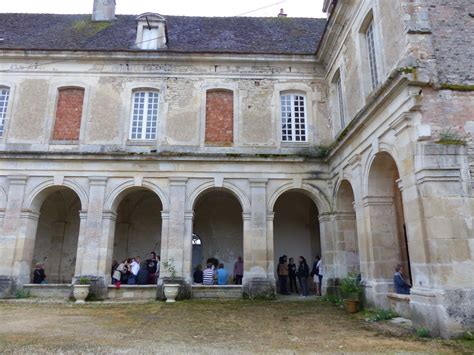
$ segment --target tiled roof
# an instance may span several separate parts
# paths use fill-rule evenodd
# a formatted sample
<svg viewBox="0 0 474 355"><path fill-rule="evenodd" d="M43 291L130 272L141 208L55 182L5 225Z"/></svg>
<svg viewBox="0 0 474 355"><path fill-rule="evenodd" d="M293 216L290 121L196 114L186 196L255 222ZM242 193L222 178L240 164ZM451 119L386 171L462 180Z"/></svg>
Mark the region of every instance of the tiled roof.
<svg viewBox="0 0 474 355"><path fill-rule="evenodd" d="M266 18L250 17L200 17L164 16L167 24L168 47L159 51L195 53L238 53L261 54L314 54L325 27L326 19L279 17ZM0 49L57 50L131 51L137 50L134 45L136 37L136 15L117 15L114 22L92 22L89 15L22 14L2 13L0 17L0 41Z"/></svg>

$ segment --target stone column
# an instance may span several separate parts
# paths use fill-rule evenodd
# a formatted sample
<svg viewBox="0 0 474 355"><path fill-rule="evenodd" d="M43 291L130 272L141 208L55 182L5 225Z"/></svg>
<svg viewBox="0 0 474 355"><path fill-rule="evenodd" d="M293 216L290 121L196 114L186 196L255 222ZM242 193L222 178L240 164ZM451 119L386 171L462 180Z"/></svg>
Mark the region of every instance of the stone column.
<svg viewBox="0 0 474 355"><path fill-rule="evenodd" d="M85 225L85 231L81 231L79 235L75 279L83 276L91 278L92 283L90 291L98 297L105 297L107 284L110 277L107 272L108 239L108 235L104 235L103 230L103 210L107 177L89 177L89 200L87 208L87 214L85 222L81 222L81 227Z"/></svg>
<svg viewBox="0 0 474 355"><path fill-rule="evenodd" d="M113 211L104 211L102 215L102 232L100 240L100 247L101 253L99 259L99 263L98 267L99 273L104 275L105 284L110 286L111 282L111 269L113 258L114 242L116 225L117 217L117 213Z"/></svg>
<svg viewBox="0 0 474 355"><path fill-rule="evenodd" d="M336 255L334 239L334 219L332 213L322 213L319 215L321 244L321 258L323 266L323 282L322 289L325 293L332 294L335 292L334 282L335 278L336 262Z"/></svg>
<svg viewBox="0 0 474 355"><path fill-rule="evenodd" d="M274 230L273 226L274 220L274 212L267 212L267 278L272 284L276 285L275 275L274 254Z"/></svg>
<svg viewBox="0 0 474 355"><path fill-rule="evenodd" d="M345 277L350 272L359 272L358 249L357 239L356 218L355 213L347 212L339 212L334 215L335 233L335 249L336 253L335 268L335 277L340 278Z"/></svg>
<svg viewBox="0 0 474 355"><path fill-rule="evenodd" d="M193 229L194 211L187 211L184 216L185 220L184 221L185 225L184 226L183 251L184 249L183 272L183 277L187 283L192 284L193 279L192 270L192 237Z"/></svg>
<svg viewBox="0 0 474 355"><path fill-rule="evenodd" d="M267 236L266 187L267 179L250 179L251 208L250 215L244 211L244 277L243 282L244 296L249 298L260 297L273 298L275 295L275 288L274 281L268 279L268 265Z"/></svg>
<svg viewBox="0 0 474 355"><path fill-rule="evenodd" d="M183 277L184 252L185 230L185 212L186 186L187 178L170 178L170 199L169 220L167 244L167 257L161 261L169 261L173 260L178 277ZM169 276L167 271L162 269L161 272L163 272L165 277Z"/></svg>
<svg viewBox="0 0 474 355"><path fill-rule="evenodd" d="M0 240L1 244L0 253L0 297L6 297L14 294L15 286L30 282L31 260L24 259L31 253L34 246L34 241L37 223L40 214L32 212L22 212L22 207L27 179L27 176L8 176L9 187L7 193L7 201L5 210L3 227L0 231Z"/></svg>

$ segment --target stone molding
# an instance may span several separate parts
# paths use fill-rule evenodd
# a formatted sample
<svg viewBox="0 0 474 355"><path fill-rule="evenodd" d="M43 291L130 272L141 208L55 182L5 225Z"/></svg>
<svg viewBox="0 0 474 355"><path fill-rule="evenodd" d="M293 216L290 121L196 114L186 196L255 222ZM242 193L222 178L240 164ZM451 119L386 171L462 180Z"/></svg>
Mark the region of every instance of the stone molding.
<svg viewBox="0 0 474 355"><path fill-rule="evenodd" d="M392 205L394 202L394 198L391 196L367 196L363 197L362 202L363 207L376 206Z"/></svg>
<svg viewBox="0 0 474 355"><path fill-rule="evenodd" d="M334 220L342 221L347 220L354 220L356 219L356 215L355 212L335 212L334 215Z"/></svg>
<svg viewBox="0 0 474 355"><path fill-rule="evenodd" d="M23 219L29 219L34 221L38 221L41 213L29 210L22 210L20 214L20 218Z"/></svg>
<svg viewBox="0 0 474 355"><path fill-rule="evenodd" d="M461 183L461 172L459 168L425 168L416 171L415 174L417 184L421 185L428 182L444 183L448 183L452 182Z"/></svg>

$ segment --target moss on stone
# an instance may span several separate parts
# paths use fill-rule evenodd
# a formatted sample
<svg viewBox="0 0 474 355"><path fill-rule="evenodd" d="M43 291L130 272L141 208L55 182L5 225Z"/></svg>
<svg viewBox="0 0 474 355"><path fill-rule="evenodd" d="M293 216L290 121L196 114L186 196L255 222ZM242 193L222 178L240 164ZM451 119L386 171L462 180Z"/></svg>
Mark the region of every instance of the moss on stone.
<svg viewBox="0 0 474 355"><path fill-rule="evenodd" d="M474 91L474 85L453 84L452 84L445 83L440 85L440 90L444 90L463 91Z"/></svg>
<svg viewBox="0 0 474 355"><path fill-rule="evenodd" d="M89 19L82 19L84 20L79 20L74 22L72 26L73 30L85 36L90 37L94 36L95 35L99 32L106 29L107 28L112 24L112 22L106 21L100 21L96 22Z"/></svg>

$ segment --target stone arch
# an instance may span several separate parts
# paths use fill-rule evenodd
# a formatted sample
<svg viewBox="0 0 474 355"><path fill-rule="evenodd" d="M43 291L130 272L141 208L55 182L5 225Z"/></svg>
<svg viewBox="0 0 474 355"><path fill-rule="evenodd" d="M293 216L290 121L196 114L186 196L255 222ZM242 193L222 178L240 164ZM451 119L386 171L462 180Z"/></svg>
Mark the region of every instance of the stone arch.
<svg viewBox="0 0 474 355"><path fill-rule="evenodd" d="M82 211L87 210L88 202L88 195L85 189L79 184L75 181L71 179L66 179L60 184L55 184L54 179L49 179L39 184L25 197L23 205L23 209L38 212L41 206L44 201L53 190L58 190L62 188L66 187L70 189L76 193L79 198L81 203L81 207Z"/></svg>
<svg viewBox="0 0 474 355"><path fill-rule="evenodd" d="M294 183L290 182L278 188L272 195L268 201L267 208L268 211L273 211L276 202L280 196L289 191L299 191L308 196L315 204L318 209L319 213L327 213L331 210L329 201L323 192L317 187L311 184L307 183L303 183L301 187L295 187Z"/></svg>
<svg viewBox="0 0 474 355"><path fill-rule="evenodd" d="M104 208L105 211L116 211L120 203L124 197L134 190L138 190L143 189L148 190L155 193L159 198L163 206L163 211L167 211L169 208L169 200L167 194L157 185L149 181L143 181L141 185L137 185L134 180L129 180L122 183L112 190L105 199Z"/></svg>
<svg viewBox="0 0 474 355"><path fill-rule="evenodd" d="M363 170L363 196L367 196L368 194L369 178L369 174L371 170L372 165L378 153L385 153L389 155L393 160L400 174L399 163L399 156L398 151L395 146L385 142L380 142L378 150L371 149L367 158L366 163Z"/></svg>
<svg viewBox="0 0 474 355"><path fill-rule="evenodd" d="M354 212L353 208L352 203L355 197L353 189L352 184L348 179L344 178L339 180L336 186L334 196L335 200L334 201L334 207L335 211L340 212ZM349 199L345 198L346 196L349 197L349 195L342 196L343 193L348 193L352 194L352 200L349 206Z"/></svg>
<svg viewBox="0 0 474 355"><path fill-rule="evenodd" d="M189 196L187 200L186 209L188 211L194 210L196 203L206 192L214 190L223 190L231 193L239 202L241 206L243 213L249 213L251 210L251 206L250 201L244 192L239 188L235 185L229 182L224 181L221 187L216 187L214 181L209 181L202 184L195 189Z"/></svg>

